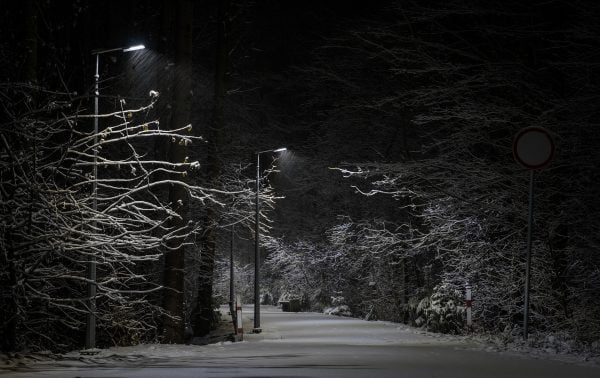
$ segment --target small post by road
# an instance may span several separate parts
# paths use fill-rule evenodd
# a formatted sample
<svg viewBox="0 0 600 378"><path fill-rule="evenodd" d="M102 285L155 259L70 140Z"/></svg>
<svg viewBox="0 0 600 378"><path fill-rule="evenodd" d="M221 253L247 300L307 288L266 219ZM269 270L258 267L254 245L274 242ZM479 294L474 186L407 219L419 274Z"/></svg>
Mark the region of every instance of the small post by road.
<svg viewBox="0 0 600 378"><path fill-rule="evenodd" d="M229 281L229 300L230 312L233 313L234 309L234 262L233 258L234 238L234 226L231 226L230 252Z"/></svg>
<svg viewBox="0 0 600 378"><path fill-rule="evenodd" d="M472 294L471 289L472 289L471 285L467 282L465 288L466 292L465 293L466 315L466 320L468 329L470 330L472 326Z"/></svg>
<svg viewBox="0 0 600 378"><path fill-rule="evenodd" d="M236 321L236 311L234 301L235 300L234 295L234 262L233 258L234 238L235 233L233 224L231 227L230 253L230 264L229 268L230 268L229 276L230 280L229 285L229 308L232 319L234 333L237 333Z"/></svg>
<svg viewBox="0 0 600 378"><path fill-rule="evenodd" d="M238 341L242 341L243 339L243 331L242 310L242 305L241 298L238 294L236 297L236 321L237 325L236 330L236 340Z"/></svg>

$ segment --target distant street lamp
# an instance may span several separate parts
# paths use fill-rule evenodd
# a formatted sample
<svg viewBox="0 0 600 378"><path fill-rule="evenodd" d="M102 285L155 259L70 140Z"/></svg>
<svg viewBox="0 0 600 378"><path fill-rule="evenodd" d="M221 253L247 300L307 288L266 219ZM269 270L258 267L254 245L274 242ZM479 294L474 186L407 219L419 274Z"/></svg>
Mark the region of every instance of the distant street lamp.
<svg viewBox="0 0 600 378"><path fill-rule="evenodd" d="M254 294L254 324L253 333L261 333L260 322L260 271L259 236L260 238L259 227L259 211L260 207L259 202L260 180L260 154L271 152L282 152L287 150L285 147L281 148L256 152L256 192L255 225L255 271Z"/></svg>
<svg viewBox="0 0 600 378"><path fill-rule="evenodd" d="M144 49L145 45L135 45L135 46L93 50L91 54L95 56L96 62L94 80L94 136L93 163L93 185L92 190L94 217L96 216L97 208L97 151L98 121L99 99L99 58L101 54L112 52L129 52ZM88 286L89 310L87 315L86 324L85 349L91 349L95 348L96 313L96 303L95 299L96 293L96 261L94 256L90 255L88 269L88 275L89 281ZM96 229L96 221L94 220L93 225Z"/></svg>

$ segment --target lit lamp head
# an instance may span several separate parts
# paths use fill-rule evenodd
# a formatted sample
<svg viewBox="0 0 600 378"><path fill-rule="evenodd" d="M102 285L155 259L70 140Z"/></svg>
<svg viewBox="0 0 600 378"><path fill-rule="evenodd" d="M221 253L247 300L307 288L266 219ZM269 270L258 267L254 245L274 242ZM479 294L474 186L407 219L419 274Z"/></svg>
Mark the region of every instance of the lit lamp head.
<svg viewBox="0 0 600 378"><path fill-rule="evenodd" d="M129 47L123 49L123 52L127 52L134 51L138 50L145 49L145 46L142 44L138 45L136 45Z"/></svg>

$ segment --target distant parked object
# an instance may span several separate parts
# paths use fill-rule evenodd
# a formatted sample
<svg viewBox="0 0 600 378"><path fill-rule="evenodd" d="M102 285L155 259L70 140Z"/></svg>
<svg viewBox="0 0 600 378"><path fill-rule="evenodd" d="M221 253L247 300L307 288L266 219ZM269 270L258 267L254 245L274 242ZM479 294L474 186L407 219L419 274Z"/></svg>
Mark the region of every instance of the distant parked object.
<svg viewBox="0 0 600 378"><path fill-rule="evenodd" d="M301 308L301 303L300 299L296 296L292 295L288 293L284 293L279 300L278 303L281 307L283 312L299 312Z"/></svg>

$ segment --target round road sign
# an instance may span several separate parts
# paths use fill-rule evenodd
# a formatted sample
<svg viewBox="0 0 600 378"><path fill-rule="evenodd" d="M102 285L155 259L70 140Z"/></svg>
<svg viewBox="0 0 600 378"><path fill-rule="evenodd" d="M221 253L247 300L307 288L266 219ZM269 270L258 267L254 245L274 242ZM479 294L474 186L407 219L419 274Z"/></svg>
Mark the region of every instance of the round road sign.
<svg viewBox="0 0 600 378"><path fill-rule="evenodd" d="M550 134L546 129L539 127L528 127L521 130L516 136L513 143L513 153L516 161L528 169L537 169L542 168L548 164L552 160L554 153L554 143Z"/></svg>

